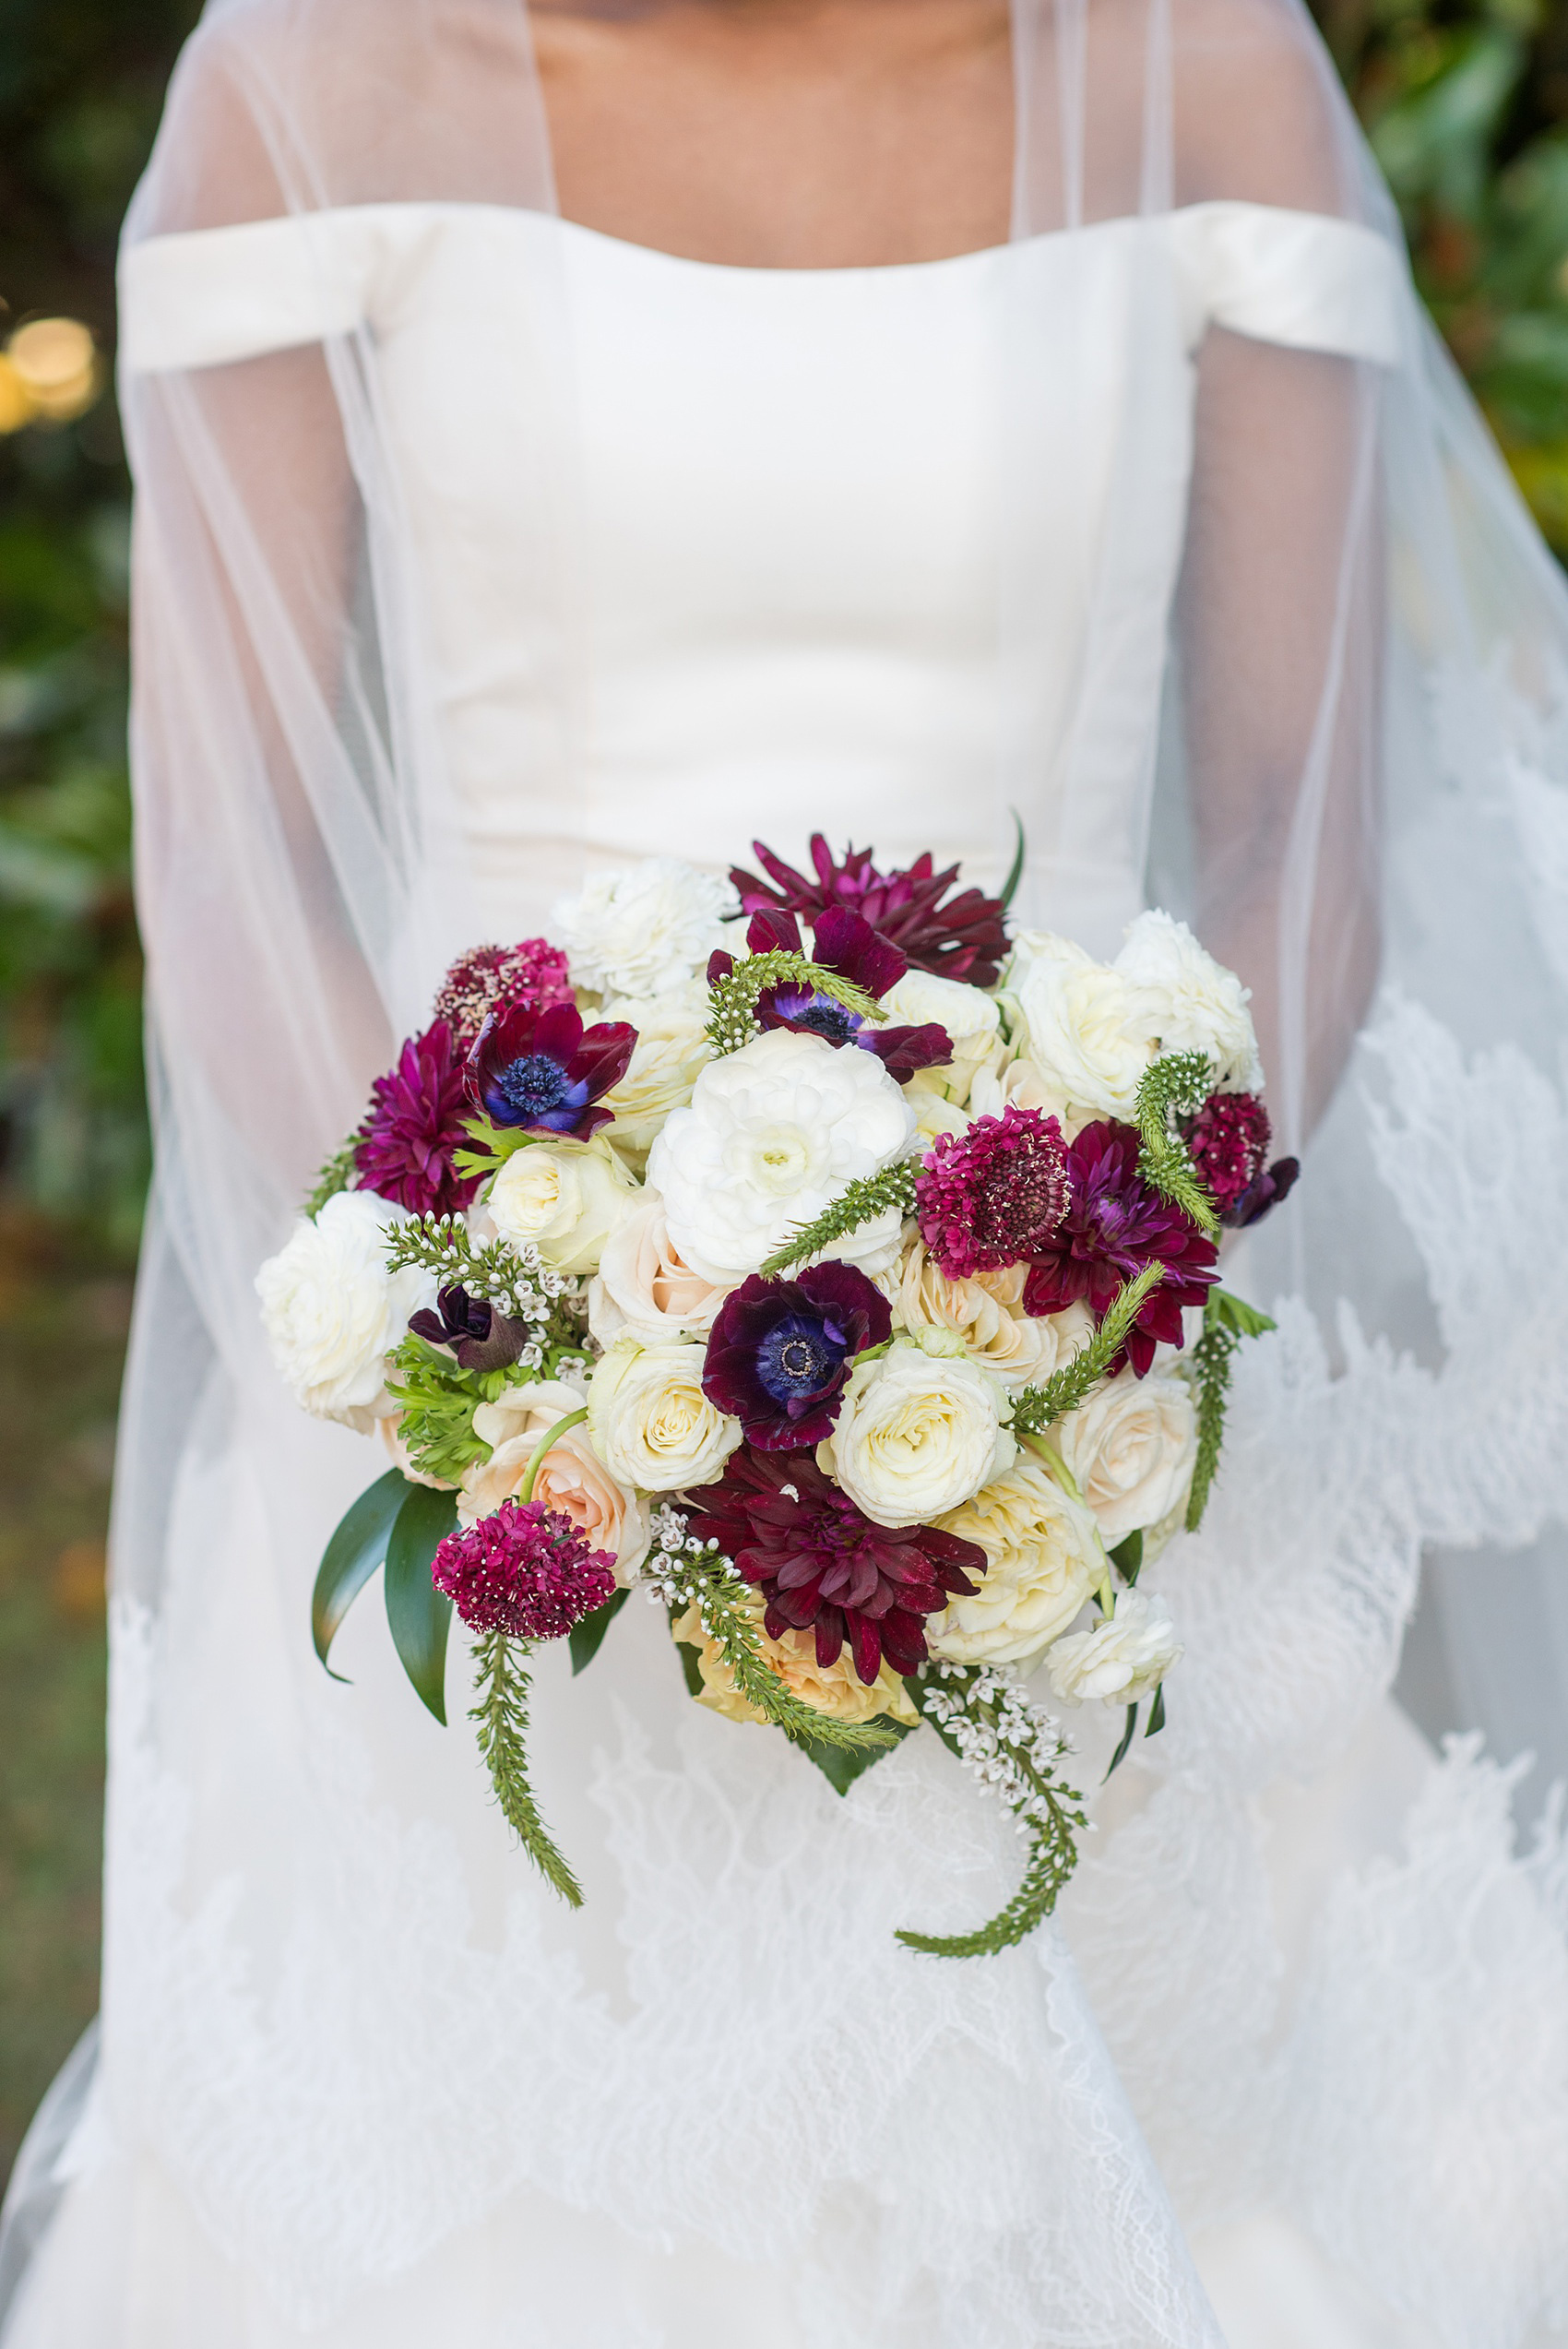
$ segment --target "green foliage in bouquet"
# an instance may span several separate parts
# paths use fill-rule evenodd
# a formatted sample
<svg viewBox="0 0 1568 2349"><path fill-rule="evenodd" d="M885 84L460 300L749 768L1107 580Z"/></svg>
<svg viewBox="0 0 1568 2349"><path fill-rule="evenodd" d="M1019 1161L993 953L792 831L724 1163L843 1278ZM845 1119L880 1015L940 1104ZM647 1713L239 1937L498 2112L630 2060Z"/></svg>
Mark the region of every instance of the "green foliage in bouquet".
<svg viewBox="0 0 1568 2349"><path fill-rule="evenodd" d="M767 989L792 983L803 984L861 1018L881 1024L888 1016L877 1001L857 984L796 952L782 948L743 958L710 991L710 1009L706 1033L715 1052L721 1055L737 1051L754 1040L758 1031L754 1010L761 996Z"/></svg>
<svg viewBox="0 0 1568 2349"><path fill-rule="evenodd" d="M430 1568L437 1546L456 1523L456 1495L416 1484L394 1467L356 1499L335 1529L324 1553L313 1593L312 1628L316 1654L333 1678L343 1679L328 1663L331 1645L352 1604L377 1568L385 1566L384 1598L393 1643L413 1687L432 1714L445 1725L445 1665L451 1603L433 1588Z"/></svg>
<svg viewBox="0 0 1568 2349"><path fill-rule="evenodd" d="M899 1162L870 1176L851 1181L818 1217L793 1232L762 1266L764 1276L777 1275L825 1250L893 1207L908 1214L914 1210L921 1161L912 1159Z"/></svg>
<svg viewBox="0 0 1568 2349"><path fill-rule="evenodd" d="M1039 1387L1025 1387L1016 1396L1010 1425L1026 1438L1042 1434L1054 1421L1080 1407L1120 1353L1148 1294L1164 1278L1165 1267L1152 1262L1121 1287L1091 1336L1059 1370Z"/></svg>
<svg viewBox="0 0 1568 2349"><path fill-rule="evenodd" d="M479 1373L460 1368L450 1353L410 1332L392 1353L386 1390L402 1411L399 1433L416 1469L456 1485L469 1465L489 1461L493 1447L474 1433L471 1415L479 1403L497 1401L508 1388L521 1383L514 1367Z"/></svg>
<svg viewBox="0 0 1568 2349"><path fill-rule="evenodd" d="M1196 1457L1185 1519L1186 1531L1195 1532L1201 1524L1218 1468L1223 1441L1226 1407L1235 1354L1243 1340L1273 1330L1277 1326L1271 1318L1229 1292L1215 1286L1206 1299L1203 1333L1193 1352L1192 1362L1196 1389L1198 1437Z"/></svg>
<svg viewBox="0 0 1568 2349"><path fill-rule="evenodd" d="M493 1630L479 1635L474 1647L477 1700L469 1713L501 1810L536 1866L571 1908L583 1906L581 1886L548 1831L532 1795L528 1769L527 1747L529 1675L523 1660L528 1645Z"/></svg>
<svg viewBox="0 0 1568 2349"><path fill-rule="evenodd" d="M1175 1116L1196 1115L1212 1089L1214 1071L1203 1053L1190 1052L1160 1055L1139 1082L1134 1117L1141 1139L1140 1171L1146 1181L1211 1238L1217 1236L1220 1226L1212 1198L1199 1177L1184 1141L1172 1127Z"/></svg>

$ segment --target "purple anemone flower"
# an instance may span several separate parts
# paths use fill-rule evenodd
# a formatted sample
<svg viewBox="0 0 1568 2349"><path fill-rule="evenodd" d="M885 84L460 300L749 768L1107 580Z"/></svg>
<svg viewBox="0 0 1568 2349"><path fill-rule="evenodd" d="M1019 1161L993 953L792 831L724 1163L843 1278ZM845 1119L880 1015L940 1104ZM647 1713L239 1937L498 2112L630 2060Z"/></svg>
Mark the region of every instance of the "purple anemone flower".
<svg viewBox="0 0 1568 2349"><path fill-rule="evenodd" d="M1166 1277L1146 1296L1124 1350L1137 1376L1143 1377L1152 1365L1157 1342L1182 1343L1182 1307L1204 1304L1206 1289L1218 1277L1217 1249L1182 1211L1146 1183L1138 1171L1141 1144L1136 1128L1109 1120L1086 1126L1067 1149L1068 1201L1053 1236L1036 1249L1025 1290L1024 1305L1030 1315L1047 1316L1082 1299L1101 1318L1123 1282L1154 1260L1166 1266Z"/></svg>
<svg viewBox="0 0 1568 2349"><path fill-rule="evenodd" d="M478 1188L479 1177L460 1177L455 1171L454 1152L463 1145L464 1071L448 1023L438 1019L422 1035L405 1042L396 1067L374 1081L371 1104L355 1144L355 1164L361 1186L417 1214L453 1214L469 1205Z"/></svg>
<svg viewBox="0 0 1568 2349"><path fill-rule="evenodd" d="M608 1553L593 1551L569 1519L535 1502L524 1504L510 1498L495 1511L445 1537L431 1561L434 1586L452 1599L462 1620L473 1628L532 1641L548 1641L564 1637L583 1617L606 1603L615 1591L614 1561Z"/></svg>
<svg viewBox="0 0 1568 2349"><path fill-rule="evenodd" d="M530 1334L526 1324L509 1318L490 1302L473 1296L458 1283L438 1289L436 1310L422 1309L410 1318L409 1330L433 1346L450 1347L460 1368L472 1371L489 1371L508 1366L518 1360Z"/></svg>
<svg viewBox="0 0 1568 2349"><path fill-rule="evenodd" d="M557 1003L538 1013L522 1004L487 1016L466 1063L466 1081L470 1101L497 1127L543 1132L586 1139L613 1116L610 1110L591 1106L624 1077L636 1042L636 1029L624 1022L603 1023L586 1030L575 1005Z"/></svg>
<svg viewBox="0 0 1568 2349"><path fill-rule="evenodd" d="M896 1082L904 1083L921 1068L942 1065L952 1058L952 1040L938 1023L880 1027L805 982L789 982L763 992L755 1011L760 1027L815 1034L836 1045L853 1044L879 1057ZM852 982L878 1001L909 969L908 958L849 907L837 905L824 912L815 925L811 960L817 965ZM766 907L754 915L746 932L748 947L753 955L780 949L802 953L804 943L794 913ZM710 986L733 969L733 959L720 951L710 959L707 974Z"/></svg>
<svg viewBox="0 0 1568 2349"><path fill-rule="evenodd" d="M703 1379L704 1393L718 1410L740 1420L748 1441L764 1451L803 1448L826 1437L833 1425L854 1357L867 1347L885 1343L892 1334L889 1304L862 1271L837 1261L808 1268L792 1280L750 1276L721 1306L708 1341Z"/></svg>

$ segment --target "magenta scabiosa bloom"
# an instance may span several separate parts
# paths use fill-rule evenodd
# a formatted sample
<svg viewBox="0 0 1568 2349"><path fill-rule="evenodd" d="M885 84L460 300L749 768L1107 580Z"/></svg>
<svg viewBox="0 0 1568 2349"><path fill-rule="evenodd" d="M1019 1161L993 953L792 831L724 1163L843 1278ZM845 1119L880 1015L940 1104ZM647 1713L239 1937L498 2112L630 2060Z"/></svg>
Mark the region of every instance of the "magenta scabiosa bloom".
<svg viewBox="0 0 1568 2349"><path fill-rule="evenodd" d="M636 1042L636 1031L626 1022L603 1023L587 1029L573 1004L557 1004L538 1014L522 1007L488 1015L465 1064L469 1100L496 1126L588 1139L612 1117L612 1112L593 1105L624 1077Z"/></svg>
<svg viewBox="0 0 1568 2349"><path fill-rule="evenodd" d="M961 1135L938 1134L916 1185L917 1211L925 1246L943 1273L955 1281L1032 1260L1053 1241L1068 1202L1067 1151L1057 1119L1009 1103L999 1116L980 1116Z"/></svg>
<svg viewBox="0 0 1568 2349"><path fill-rule="evenodd" d="M1215 1199L1221 1223L1233 1228L1250 1224L1288 1196L1299 1172L1299 1162L1291 1157L1266 1163L1272 1127L1265 1104L1253 1093L1216 1092L1182 1130L1199 1175Z"/></svg>
<svg viewBox="0 0 1568 2349"><path fill-rule="evenodd" d="M1025 1309L1034 1316L1049 1316L1081 1299L1102 1317L1121 1286L1153 1260L1167 1267L1166 1278L1146 1296L1125 1352L1139 1377L1148 1372L1157 1342L1182 1343L1182 1307L1203 1305L1207 1286L1217 1279L1217 1249L1183 1212L1144 1180L1139 1170L1140 1139L1135 1128L1114 1121L1097 1121L1083 1129L1067 1150L1068 1201L1054 1237L1035 1254L1025 1289Z"/></svg>
<svg viewBox="0 0 1568 2349"><path fill-rule="evenodd" d="M1003 903L972 888L948 897L959 871L956 865L935 872L932 856L924 853L909 867L883 875L873 864L873 852L848 850L842 862L834 858L823 835L814 833L809 845L814 876L801 875L758 841L753 849L773 885L741 868L730 876L748 913L772 905L816 921L833 906L845 905L859 912L873 929L902 950L911 965L986 989L995 984L1007 945Z"/></svg>
<svg viewBox="0 0 1568 2349"><path fill-rule="evenodd" d="M436 998L434 1017L446 1019L461 1050L467 1053L490 1012L519 1008L536 1012L574 999L565 952L544 938L528 938L507 948L489 943L470 949L451 965Z"/></svg>
<svg viewBox="0 0 1568 2349"><path fill-rule="evenodd" d="M772 1639L811 1631L819 1665L836 1662L848 1640L858 1676L867 1687L874 1683L885 1657L901 1675L914 1672L928 1655L923 1618L944 1608L952 1595L970 1595L988 1561L980 1546L924 1525L888 1529L871 1522L817 1467L810 1452L767 1453L743 1447L730 1457L720 1484L691 1493L691 1534L713 1541L766 1598L765 1628Z"/></svg>
<svg viewBox="0 0 1568 2349"><path fill-rule="evenodd" d="M836 1261L808 1268L792 1280L752 1275L723 1303L708 1340L702 1384L706 1395L718 1410L740 1420L747 1440L763 1450L795 1449L821 1441L831 1430L854 1357L867 1347L885 1343L892 1334L888 1302L859 1269Z"/></svg>
<svg viewBox="0 0 1568 2349"><path fill-rule="evenodd" d="M941 1065L952 1057L952 1042L939 1023L880 1027L805 982L790 982L762 992L755 1011L759 1027L817 1034L835 1045L855 1044L878 1057L897 1082L905 1083L920 1068ZM811 960L817 966L850 980L877 1000L899 981L909 968L907 957L849 908L834 907L825 913L814 930ZM746 937L753 955L780 949L802 953L803 940L794 913L765 908L752 919ZM710 958L707 975L710 987L733 969L733 958L719 950Z"/></svg>
<svg viewBox="0 0 1568 2349"><path fill-rule="evenodd" d="M448 1024L438 1019L426 1032L405 1043L395 1068L374 1081L370 1108L356 1140L354 1155L360 1186L417 1214L454 1214L471 1202L480 1178L457 1175L453 1155L466 1141L462 1125L465 1109L463 1064Z"/></svg>
<svg viewBox="0 0 1568 2349"><path fill-rule="evenodd" d="M608 1602L616 1588L612 1556L591 1549L569 1519L537 1503L511 1499L470 1526L449 1534L438 1545L431 1565L434 1587L451 1598L463 1622L478 1631L498 1631L510 1638L543 1642L563 1638L585 1616Z"/></svg>

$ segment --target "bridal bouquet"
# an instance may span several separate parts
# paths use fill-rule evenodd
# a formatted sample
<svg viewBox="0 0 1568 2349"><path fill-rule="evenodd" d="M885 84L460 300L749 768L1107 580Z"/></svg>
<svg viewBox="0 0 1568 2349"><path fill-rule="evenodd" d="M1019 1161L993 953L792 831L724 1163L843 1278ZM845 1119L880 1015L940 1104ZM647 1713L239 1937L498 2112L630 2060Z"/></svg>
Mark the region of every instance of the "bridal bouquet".
<svg viewBox="0 0 1568 2349"><path fill-rule="evenodd" d="M1111 965L1059 936L1005 931L1004 906L922 859L885 875L863 851L837 861L818 836L807 876L757 845L766 879L738 870L728 884L663 858L595 881L559 912L560 944L536 938L463 955L257 1286L277 1366L306 1410L379 1437L391 1461L327 1543L314 1596L314 1639L324 1664L349 1604L380 1566L391 1636L415 1689L441 1721L451 1610L471 1635L479 1741L503 1810L546 1878L575 1905L582 1897L530 1795L526 1753L528 1658L537 1643L565 1639L581 1672L635 1586L663 1608L690 1695L727 1719L781 1730L838 1790L922 1723L1014 1815L1029 1848L1021 1888L997 1918L964 1937L900 1936L935 1955L989 1952L1023 1938L1051 1909L1075 1862L1083 1800L1063 1778L1069 1741L1043 1699L1125 1709L1116 1767L1140 1723L1155 1735L1180 1647L1167 1607L1141 1578L1179 1527L1198 1525L1218 1459L1231 1353L1266 1321L1216 1283L1219 1227L1252 1222L1289 1188L1295 1162L1268 1163L1269 1127L1245 990L1165 912L1140 915Z"/></svg>

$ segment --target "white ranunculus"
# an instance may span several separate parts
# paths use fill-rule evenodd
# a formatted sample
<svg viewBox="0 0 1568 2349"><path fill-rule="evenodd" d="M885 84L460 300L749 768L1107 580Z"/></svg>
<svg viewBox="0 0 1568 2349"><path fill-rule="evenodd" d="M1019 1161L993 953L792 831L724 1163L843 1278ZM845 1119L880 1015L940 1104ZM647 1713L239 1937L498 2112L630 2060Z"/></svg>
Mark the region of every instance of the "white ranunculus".
<svg viewBox="0 0 1568 2349"><path fill-rule="evenodd" d="M1196 1453L1196 1417L1191 1389L1184 1377L1157 1370L1140 1380L1128 1369L1099 1388L1083 1406L1056 1422L1050 1435L1094 1514L1106 1544L1112 1547L1134 1531L1158 1524L1185 1501Z"/></svg>
<svg viewBox="0 0 1568 2349"><path fill-rule="evenodd" d="M689 1106L671 1112L650 1151L647 1178L664 1198L670 1235L685 1264L716 1282L733 1283L759 1268L790 1230L815 1218L850 1180L873 1174L903 1154L913 1130L913 1116L900 1090L873 1055L851 1046L838 1048L814 1035L774 1030L702 1069ZM867 1235L854 1234L834 1253L861 1261Z"/></svg>
<svg viewBox="0 0 1568 2349"><path fill-rule="evenodd" d="M1075 1704L1092 1699L1121 1707L1142 1700L1166 1675L1183 1653L1162 1600L1134 1588L1118 1593L1113 1615L1086 1632L1072 1634L1057 1641L1045 1659L1051 1686L1059 1699Z"/></svg>
<svg viewBox="0 0 1568 2349"><path fill-rule="evenodd" d="M562 1433L540 1463L531 1497L540 1504L566 1517L594 1547L613 1556L617 1580L624 1586L647 1552L649 1536L648 1509L634 1490L612 1476L595 1452L586 1426L581 1424ZM538 1381L508 1388L496 1402L478 1404L473 1414L474 1433L492 1447L490 1461L471 1465L464 1473L457 1504L459 1521L467 1525L493 1512L519 1489L537 1445L557 1423L582 1407L586 1396L564 1381Z"/></svg>
<svg viewBox="0 0 1568 2349"><path fill-rule="evenodd" d="M646 1189L604 1246L598 1274L588 1291L590 1334L603 1347L626 1331L646 1345L672 1342L684 1336L706 1336L731 1289L690 1270L670 1239L663 1198L655 1190Z"/></svg>
<svg viewBox="0 0 1568 2349"><path fill-rule="evenodd" d="M1138 1028L1158 1053L1202 1051L1218 1069L1216 1083L1220 1090L1259 1091L1264 1079L1249 1008L1250 994L1234 974L1211 958L1185 924L1162 911L1149 910L1131 924L1115 966L1132 991Z"/></svg>
<svg viewBox="0 0 1568 2349"><path fill-rule="evenodd" d="M716 1478L742 1435L739 1422L715 1410L703 1392L702 1377L707 1352L702 1346L675 1343L644 1348L627 1335L616 1341L593 1368L588 1387L588 1429L596 1453L615 1478L640 1492L663 1492L700 1485Z"/></svg>
<svg viewBox="0 0 1568 2349"><path fill-rule="evenodd" d="M994 1059L1001 1046L1000 1012L994 998L974 986L911 968L881 1000L891 1025L919 1026L932 1021L944 1028L954 1047L951 1061L917 1076L916 1083L932 1091L939 1086L956 1101L963 1102L976 1071Z"/></svg>
<svg viewBox="0 0 1568 2349"><path fill-rule="evenodd" d="M1070 1497L1039 1461L1022 1457L1012 1469L965 1504L941 1517L940 1529L983 1548L989 1564L973 1597L956 1596L926 1626L932 1654L960 1663L1021 1661L1037 1655L1075 1619L1104 1572L1103 1556L1093 1519L1083 1504Z"/></svg>
<svg viewBox="0 0 1568 2349"><path fill-rule="evenodd" d="M896 1322L915 1336L935 1330L956 1333L968 1356L1014 1388L1041 1382L1071 1357L1094 1331L1094 1318L1087 1307L1077 1304L1056 1315L1034 1318L1024 1311L1022 1299L1028 1269L1023 1265L982 1272L965 1280L950 1280L932 1260L918 1237L906 1247L893 1304Z"/></svg>
<svg viewBox="0 0 1568 2349"><path fill-rule="evenodd" d="M608 996L657 996L693 979L704 969L711 950L722 943L721 923L733 911L734 894L728 882L672 858L656 857L624 870L593 876L577 897L557 905L556 919L575 984Z"/></svg>
<svg viewBox="0 0 1568 2349"><path fill-rule="evenodd" d="M886 1353L857 1365L847 1384L833 1432L818 1449L819 1462L870 1520L890 1527L927 1522L963 1502L1011 1468L1017 1452L1014 1438L1001 1424L1007 1393L1000 1381L962 1354L932 1357L917 1343L897 1340Z"/></svg>
<svg viewBox="0 0 1568 2349"><path fill-rule="evenodd" d="M1028 1032L1030 1057L1048 1096L1059 1097L1075 1110L1127 1120L1133 1116L1138 1085L1153 1056L1138 1000L1122 971L1098 962L1067 939L1041 936L1014 984Z"/></svg>
<svg viewBox="0 0 1568 2349"><path fill-rule="evenodd" d="M531 1244L548 1267L572 1276L590 1271L598 1265L605 1242L629 1209L636 1192L635 1180L601 1137L584 1142L570 1139L528 1143L511 1152L493 1178L485 1203L499 1236L516 1245Z"/></svg>
<svg viewBox="0 0 1568 2349"><path fill-rule="evenodd" d="M690 981L656 998L615 997L605 1004L601 1016L606 1021L624 1021L635 1027L638 1038L625 1076L602 1099L602 1105L613 1113L615 1122L609 1138L622 1150L646 1153L670 1112L688 1103L700 1070L713 1055L706 1033L709 993L702 981Z"/></svg>
<svg viewBox="0 0 1568 2349"><path fill-rule="evenodd" d="M386 1261L386 1236L394 1225L407 1220L403 1212L367 1190L339 1192L325 1204L315 1220L301 1219L283 1250L262 1266L254 1282L262 1304L262 1319L276 1366L297 1401L311 1413L371 1433L383 1393L385 1356L402 1339L410 1315L434 1295L433 1279L418 1266L389 1274Z"/></svg>

